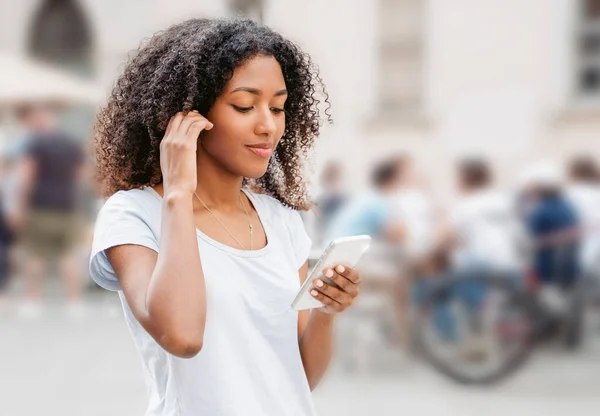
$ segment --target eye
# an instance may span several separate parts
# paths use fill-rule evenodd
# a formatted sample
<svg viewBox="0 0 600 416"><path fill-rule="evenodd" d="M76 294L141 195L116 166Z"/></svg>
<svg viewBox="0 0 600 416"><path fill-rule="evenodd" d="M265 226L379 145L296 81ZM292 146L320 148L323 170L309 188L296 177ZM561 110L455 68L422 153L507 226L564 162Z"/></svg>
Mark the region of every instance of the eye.
<svg viewBox="0 0 600 416"><path fill-rule="evenodd" d="M283 108L278 108L274 107L270 109L272 110L271 111L277 114L282 113L286 112L285 111Z"/></svg>
<svg viewBox="0 0 600 416"><path fill-rule="evenodd" d="M231 106L237 111L242 113L246 113L253 109L251 108L253 107L241 107L234 105Z"/></svg>

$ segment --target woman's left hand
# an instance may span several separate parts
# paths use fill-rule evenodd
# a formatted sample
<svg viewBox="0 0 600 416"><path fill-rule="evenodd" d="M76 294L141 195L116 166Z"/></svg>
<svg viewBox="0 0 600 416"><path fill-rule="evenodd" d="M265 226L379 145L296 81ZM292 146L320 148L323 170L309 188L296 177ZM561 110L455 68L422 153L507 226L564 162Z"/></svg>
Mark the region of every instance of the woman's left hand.
<svg viewBox="0 0 600 416"><path fill-rule="evenodd" d="M337 288L320 279L315 279L313 283L313 289L311 289L311 295L325 305L317 310L329 314L339 313L343 311L351 305L359 294L360 277L357 271L351 268L342 265L338 265L333 269L327 269L323 270L323 276L336 284L340 288Z"/></svg>

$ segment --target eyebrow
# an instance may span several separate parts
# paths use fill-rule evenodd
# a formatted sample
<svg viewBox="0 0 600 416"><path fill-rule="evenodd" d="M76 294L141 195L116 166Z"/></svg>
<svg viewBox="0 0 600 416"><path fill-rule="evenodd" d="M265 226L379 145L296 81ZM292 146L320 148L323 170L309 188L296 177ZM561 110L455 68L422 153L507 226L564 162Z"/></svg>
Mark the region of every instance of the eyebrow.
<svg viewBox="0 0 600 416"><path fill-rule="evenodd" d="M234 89L231 93L239 92L241 91L243 92L247 92L256 95L260 95L261 91L255 88L247 87L242 87L244 86ZM285 89L278 91L274 94L274 96L278 96L287 95L288 91Z"/></svg>

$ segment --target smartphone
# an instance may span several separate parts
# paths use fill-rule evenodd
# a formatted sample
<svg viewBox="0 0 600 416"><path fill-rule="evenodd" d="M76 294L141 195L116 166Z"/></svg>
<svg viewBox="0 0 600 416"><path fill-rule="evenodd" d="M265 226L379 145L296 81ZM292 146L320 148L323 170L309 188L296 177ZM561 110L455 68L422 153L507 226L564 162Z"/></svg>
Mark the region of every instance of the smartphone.
<svg viewBox="0 0 600 416"><path fill-rule="evenodd" d="M338 286L322 275L322 271L326 268L332 268L337 265L340 264L353 268L357 265L360 259L370 246L371 241L371 237L367 235L359 235L361 236L345 237L339 238L331 242L310 272L308 276L291 305L293 309L298 311L302 310L322 307L324 305L309 293L314 287L312 282L316 279L320 279L334 286Z"/></svg>

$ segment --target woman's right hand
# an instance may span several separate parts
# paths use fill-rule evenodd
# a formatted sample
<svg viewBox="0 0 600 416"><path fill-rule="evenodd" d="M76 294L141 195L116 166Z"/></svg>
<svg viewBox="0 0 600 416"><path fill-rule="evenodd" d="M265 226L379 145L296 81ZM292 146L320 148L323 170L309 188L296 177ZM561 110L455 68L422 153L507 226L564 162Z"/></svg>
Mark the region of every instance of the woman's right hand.
<svg viewBox="0 0 600 416"><path fill-rule="evenodd" d="M197 161L196 157L198 138L202 131L212 129L213 124L194 110L187 113L180 112L171 118L160 146L160 163L163 179L164 195L174 192L184 192L193 195L197 186Z"/></svg>

